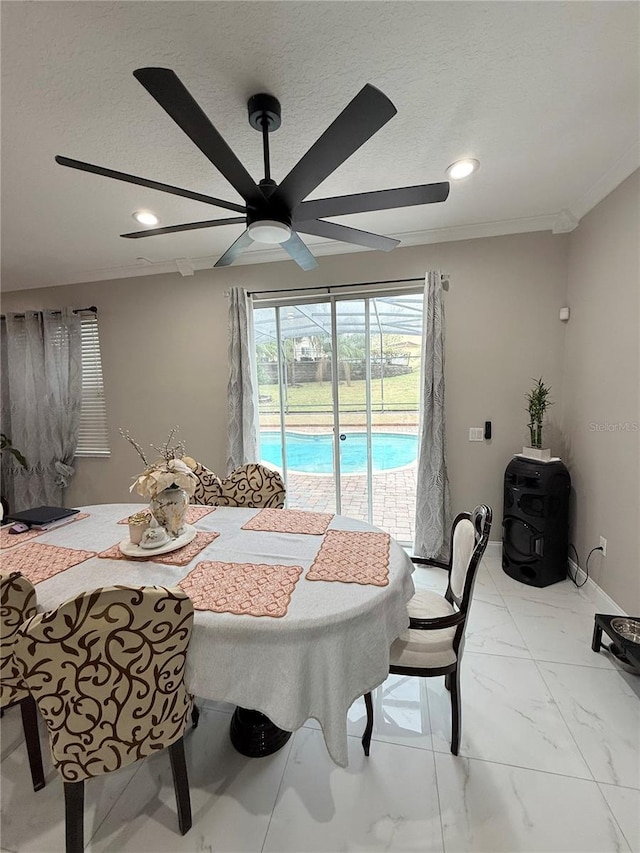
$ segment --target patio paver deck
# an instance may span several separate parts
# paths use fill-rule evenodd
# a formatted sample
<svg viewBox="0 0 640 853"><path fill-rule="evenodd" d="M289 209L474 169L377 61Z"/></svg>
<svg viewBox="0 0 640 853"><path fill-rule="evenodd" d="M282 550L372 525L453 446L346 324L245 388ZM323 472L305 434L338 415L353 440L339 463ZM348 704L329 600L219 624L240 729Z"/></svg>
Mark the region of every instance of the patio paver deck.
<svg viewBox="0 0 640 853"><path fill-rule="evenodd" d="M372 487L373 499L373 514L372 523L389 533L402 544L413 543L415 528L416 482L416 465L390 472L374 474ZM287 505L291 508L328 512L336 512L334 481L332 475L307 474L288 472ZM365 474L342 475L341 490L342 497L341 514L368 522L367 493L367 479Z"/></svg>

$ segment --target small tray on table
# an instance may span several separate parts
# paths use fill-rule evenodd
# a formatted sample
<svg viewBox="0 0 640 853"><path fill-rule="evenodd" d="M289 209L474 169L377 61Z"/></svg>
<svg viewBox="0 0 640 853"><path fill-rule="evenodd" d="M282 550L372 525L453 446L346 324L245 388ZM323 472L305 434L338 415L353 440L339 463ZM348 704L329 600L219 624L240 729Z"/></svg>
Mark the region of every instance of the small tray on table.
<svg viewBox="0 0 640 853"><path fill-rule="evenodd" d="M197 531L193 525L185 525L184 532L175 539L171 539L160 546L156 548L143 548L133 543L128 539L122 540L119 544L120 551L126 556L151 558L155 555L159 555L169 553L179 549L190 543L195 538Z"/></svg>

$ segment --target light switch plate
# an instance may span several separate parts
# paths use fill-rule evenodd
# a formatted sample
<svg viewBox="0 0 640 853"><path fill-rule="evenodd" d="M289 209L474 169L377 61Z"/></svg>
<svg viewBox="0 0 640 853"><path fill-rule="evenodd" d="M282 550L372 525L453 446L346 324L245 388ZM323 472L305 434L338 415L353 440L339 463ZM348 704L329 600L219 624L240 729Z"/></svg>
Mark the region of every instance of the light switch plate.
<svg viewBox="0 0 640 853"><path fill-rule="evenodd" d="M471 427L473 428L469 428L469 441L483 441L484 433L484 429L481 427L477 428Z"/></svg>

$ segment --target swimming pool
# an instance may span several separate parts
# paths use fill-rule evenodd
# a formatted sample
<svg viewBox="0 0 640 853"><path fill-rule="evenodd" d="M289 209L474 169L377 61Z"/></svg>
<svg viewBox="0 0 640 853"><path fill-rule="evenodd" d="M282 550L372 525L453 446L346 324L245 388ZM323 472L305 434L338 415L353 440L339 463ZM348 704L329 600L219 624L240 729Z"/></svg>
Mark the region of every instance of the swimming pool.
<svg viewBox="0 0 640 853"><path fill-rule="evenodd" d="M289 470L302 473L333 474L333 433L323 434L310 434L286 432L287 466ZM404 467L415 462L417 455L417 436L405 434L372 432L372 471L379 472ZM340 441L340 469L342 473L365 473L367 458L366 432L347 432L345 441ZM282 456L281 435L279 431L260 431L261 460L282 469Z"/></svg>

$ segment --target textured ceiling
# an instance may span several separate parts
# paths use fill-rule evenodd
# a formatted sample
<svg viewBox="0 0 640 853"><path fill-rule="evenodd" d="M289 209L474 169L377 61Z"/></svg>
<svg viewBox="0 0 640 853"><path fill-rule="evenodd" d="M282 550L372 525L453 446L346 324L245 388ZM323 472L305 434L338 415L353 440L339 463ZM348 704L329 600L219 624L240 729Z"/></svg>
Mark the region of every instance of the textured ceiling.
<svg viewBox="0 0 640 853"><path fill-rule="evenodd" d="M164 226L226 215L207 205L57 166L53 157L60 154L238 202L236 193L133 77L134 68L159 65L175 71L256 180L262 177L261 139L247 122L246 101L250 95L264 90L279 98L283 111L282 128L271 136L272 176L279 181L367 81L377 86L394 102L399 113L312 194L312 198L444 180L446 167L459 157L474 156L482 162L478 174L453 186L449 199L442 204L346 217L335 220L402 239L403 245L543 229L566 230L638 166L640 60L639 3L632 2L218 2L6 2L2 2L2 271L5 290L162 272L209 268L243 229L241 225L129 241L118 235L137 228L130 215L141 207L155 211ZM349 245L305 237L316 256L355 250ZM285 259L283 249L247 251L241 262Z"/></svg>

